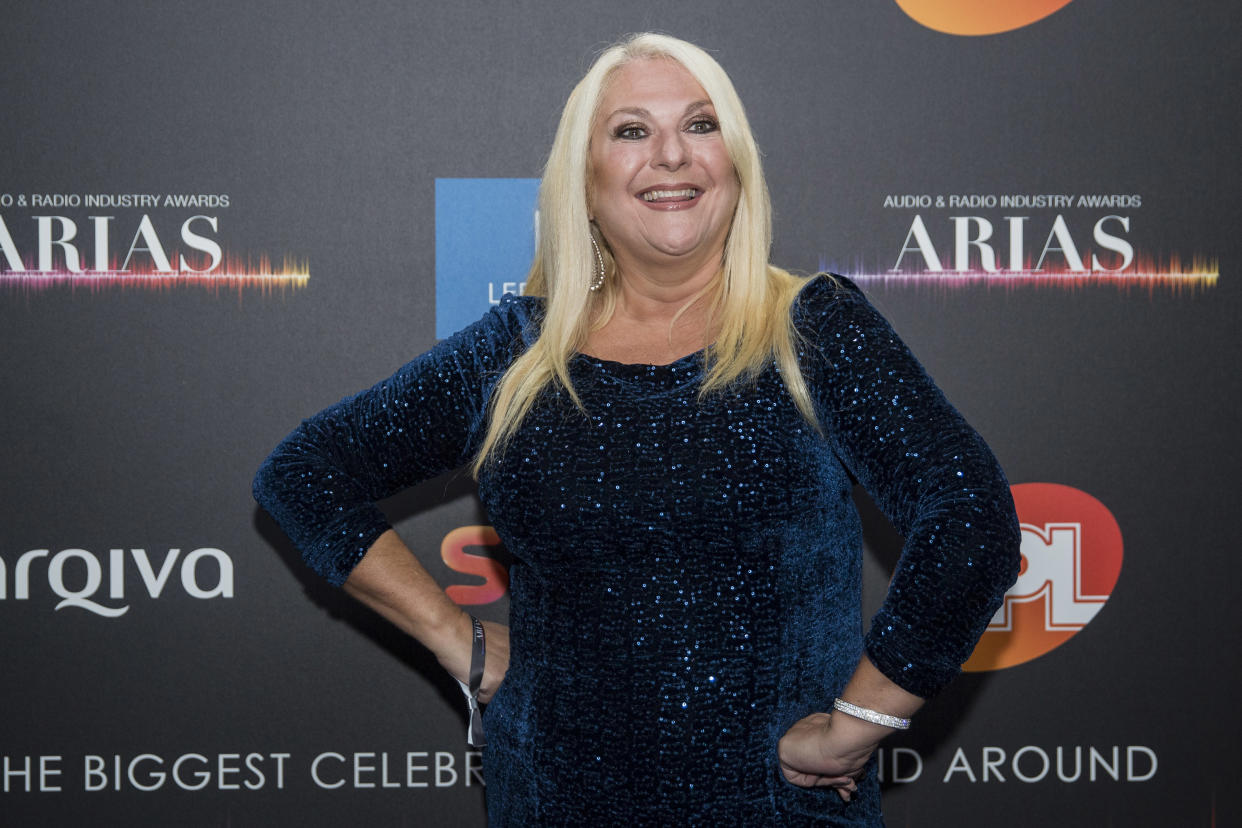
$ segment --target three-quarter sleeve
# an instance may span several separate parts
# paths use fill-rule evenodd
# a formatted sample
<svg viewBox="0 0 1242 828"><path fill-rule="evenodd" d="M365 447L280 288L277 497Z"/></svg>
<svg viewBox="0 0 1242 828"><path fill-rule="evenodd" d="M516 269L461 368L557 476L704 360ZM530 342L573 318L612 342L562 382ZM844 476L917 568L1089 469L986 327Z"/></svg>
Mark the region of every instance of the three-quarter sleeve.
<svg viewBox="0 0 1242 828"><path fill-rule="evenodd" d="M1008 483L991 450L948 401L885 320L851 282L820 279L806 287L805 322L799 327L815 347L817 368L808 379L826 437L842 463L906 539L883 606L873 618L864 643L867 655L879 670L902 688L923 698L932 696L956 676L1017 575L1019 563L1019 528Z"/></svg>
<svg viewBox="0 0 1242 828"><path fill-rule="evenodd" d="M523 348L534 300L506 297L482 319L442 342L369 389L345 399L304 421L281 442L261 466L253 482L254 498L269 512L301 552L308 565L334 585L343 584L352 569L389 524L375 502L469 462L483 437L489 394L502 373Z"/></svg>

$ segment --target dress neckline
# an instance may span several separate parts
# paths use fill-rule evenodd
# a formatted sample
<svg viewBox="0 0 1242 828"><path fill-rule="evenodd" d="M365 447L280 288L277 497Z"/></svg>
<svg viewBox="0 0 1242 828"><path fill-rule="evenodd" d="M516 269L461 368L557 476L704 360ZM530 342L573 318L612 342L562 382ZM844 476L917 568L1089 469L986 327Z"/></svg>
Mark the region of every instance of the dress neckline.
<svg viewBox="0 0 1242 828"><path fill-rule="evenodd" d="M707 348L702 348L667 363L658 364L652 363L630 363L607 359L584 352L576 352L575 357L580 358L603 367L613 368L627 371L635 369L645 370L650 369L668 369L691 363L701 362Z"/></svg>
<svg viewBox="0 0 1242 828"><path fill-rule="evenodd" d="M605 359L581 352L575 354L571 361L583 366L593 374L602 379L646 383L653 383L665 388L684 385L700 377L706 349L701 349L665 364L627 363Z"/></svg>

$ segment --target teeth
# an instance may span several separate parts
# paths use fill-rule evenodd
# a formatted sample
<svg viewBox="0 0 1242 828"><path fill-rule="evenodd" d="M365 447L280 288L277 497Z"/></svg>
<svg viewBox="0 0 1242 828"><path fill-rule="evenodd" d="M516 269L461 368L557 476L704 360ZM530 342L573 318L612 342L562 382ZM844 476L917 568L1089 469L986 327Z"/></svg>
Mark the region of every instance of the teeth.
<svg viewBox="0 0 1242 828"><path fill-rule="evenodd" d="M653 201L665 199L680 198L692 198L699 192L694 188L689 188L678 190L656 190L648 191L642 194L642 198L647 201Z"/></svg>

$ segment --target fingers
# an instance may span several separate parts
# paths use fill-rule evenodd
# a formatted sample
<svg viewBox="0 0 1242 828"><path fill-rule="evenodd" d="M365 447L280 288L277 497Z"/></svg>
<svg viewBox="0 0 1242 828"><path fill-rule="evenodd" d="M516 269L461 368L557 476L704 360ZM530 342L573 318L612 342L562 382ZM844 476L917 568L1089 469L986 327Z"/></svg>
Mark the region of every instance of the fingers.
<svg viewBox="0 0 1242 828"><path fill-rule="evenodd" d="M848 802L858 793L858 784L861 779L861 774L854 776L819 776L794 772L787 769L783 769L785 777L791 783L802 787L833 788L843 801Z"/></svg>
<svg viewBox="0 0 1242 828"><path fill-rule="evenodd" d="M802 787L829 787L850 792L856 792L861 775L852 776L848 775L832 776L824 776L799 772L787 767L782 767L782 772L786 780L792 784Z"/></svg>
<svg viewBox="0 0 1242 828"><path fill-rule="evenodd" d="M852 797L858 793L858 779L851 777L845 777L846 781L839 785L834 786L837 793L843 801L847 802L851 801Z"/></svg>

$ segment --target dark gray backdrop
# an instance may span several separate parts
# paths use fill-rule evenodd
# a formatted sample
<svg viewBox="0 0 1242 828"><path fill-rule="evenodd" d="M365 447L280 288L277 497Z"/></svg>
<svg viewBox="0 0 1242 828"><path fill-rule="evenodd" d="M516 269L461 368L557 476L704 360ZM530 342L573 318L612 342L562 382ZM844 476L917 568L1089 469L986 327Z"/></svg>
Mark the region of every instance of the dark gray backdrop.
<svg viewBox="0 0 1242 828"><path fill-rule="evenodd" d="M85 251L92 215L110 215L122 256L144 211L170 243L191 214L218 216L217 240L236 253L304 258L312 276L305 287L268 290L69 284L32 288L0 258L0 444L4 445L0 697L0 822L6 824L481 825L482 787L469 772L459 692L413 646L301 570L294 551L249 499L249 478L266 453L300 418L379 378L434 342L434 179L538 176L564 98L600 46L631 30L663 29L711 48L735 79L764 151L777 215L774 261L809 272L826 265L864 277L891 268L917 211L947 254L953 215L987 215L1000 229L1006 210L884 209L886 194L1141 193L1140 209L1061 210L1085 249L1093 222L1110 212L1130 215L1129 241L1144 256L1218 259L1220 279L1191 286L946 286L946 281L865 282L872 297L999 456L1012 482L1057 482L1091 493L1115 514L1126 544L1122 575L1108 604L1082 633L1042 658L1005 670L967 675L920 715L917 728L893 743L919 751L923 775L886 791L890 825L1230 825L1236 820L1238 615L1231 604L1241 570L1233 538L1237 337L1239 16L1236 5L1078 0L1036 24L988 37L956 37L917 25L891 0L868 3L290 3L9 3L0 15L0 194L228 194L227 209L0 206L21 255L37 253L36 215L71 216ZM439 564L439 540L454 527L484 522L466 480L437 480L389 504L399 527L445 584L474 581ZM1102 752L1142 745L1159 757L1153 778L1021 782L1008 761L1024 747ZM181 579L182 561L195 549L217 549L233 566L233 597L194 598ZM48 562L61 557L62 592L76 591L99 560L99 603L130 608L116 619L57 603ZM869 511L868 601L874 604L896 541ZM210 781L195 792L154 776L184 756L182 781L209 765ZM180 551L155 599L131 550L142 549L155 577L172 547ZM1031 241L1038 251L1057 209L1031 209ZM207 592L222 578L210 553L191 574ZM110 549L123 549L121 597L110 599ZM1003 779L982 777L986 750L1004 750ZM977 781L948 771L960 747ZM27 597L18 595L19 558L27 557ZM501 621L504 601L477 610Z"/></svg>

